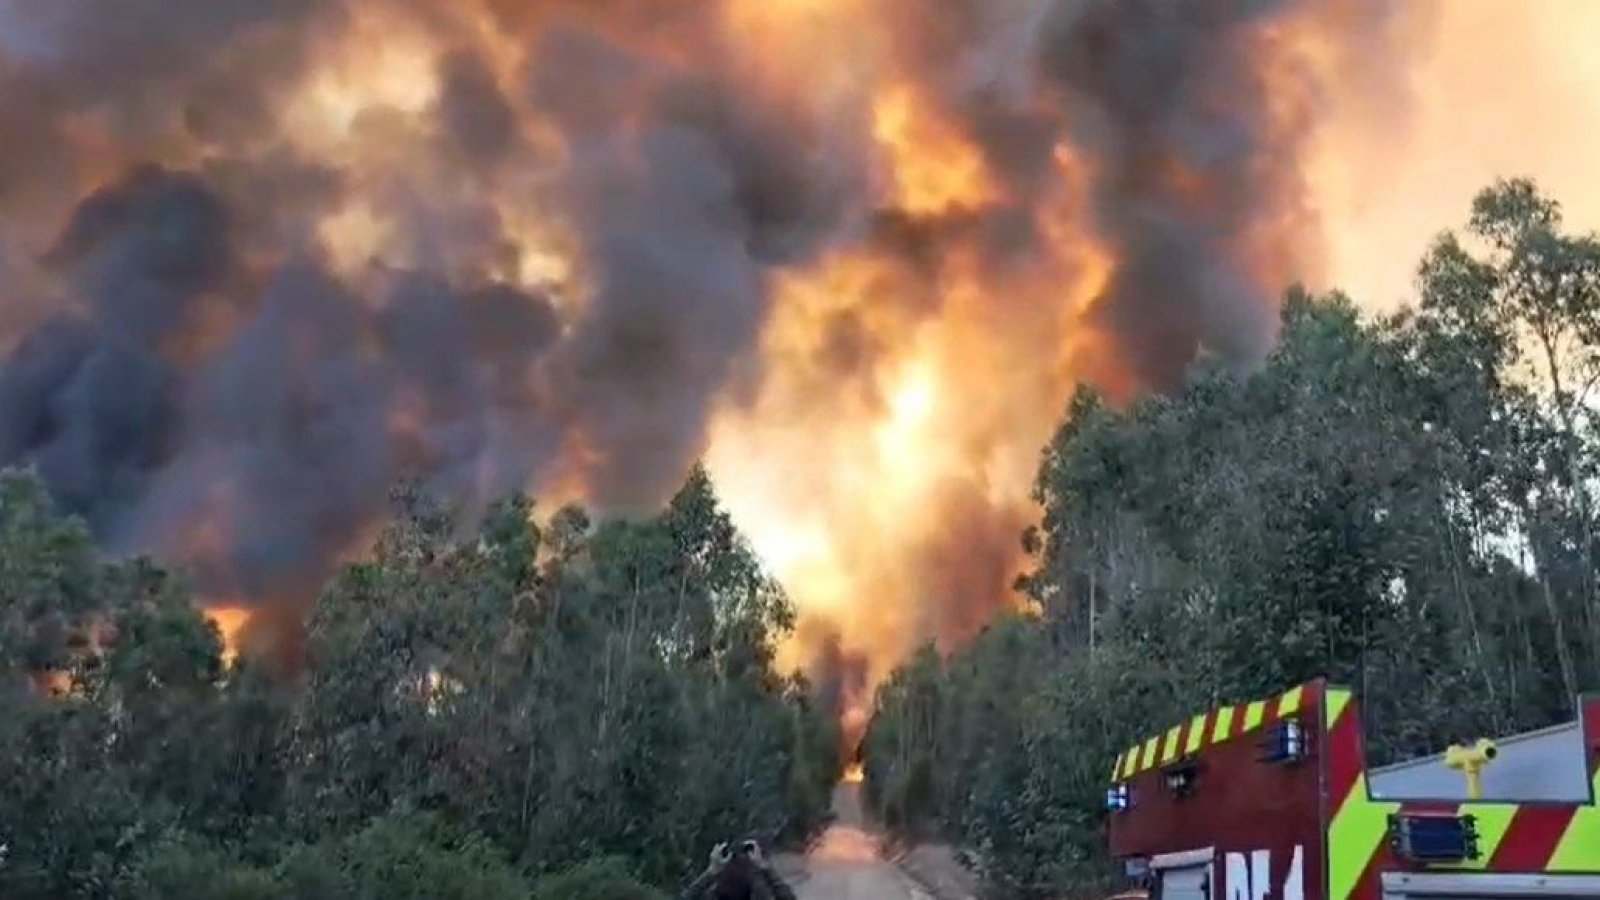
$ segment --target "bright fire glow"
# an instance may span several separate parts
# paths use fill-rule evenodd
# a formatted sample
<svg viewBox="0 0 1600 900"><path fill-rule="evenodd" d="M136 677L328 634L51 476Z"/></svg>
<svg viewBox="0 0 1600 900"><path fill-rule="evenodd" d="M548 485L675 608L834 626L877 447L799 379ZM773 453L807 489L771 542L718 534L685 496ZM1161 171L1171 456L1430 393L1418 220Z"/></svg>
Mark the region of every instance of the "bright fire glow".
<svg viewBox="0 0 1600 900"><path fill-rule="evenodd" d="M231 665L238 656L242 632L252 618L252 611L246 607L211 607L204 611L207 619L218 628L224 642L223 659L225 665Z"/></svg>
<svg viewBox="0 0 1600 900"><path fill-rule="evenodd" d="M1134 392L1108 336L1079 325L1118 264L1085 226L1092 170L1065 144L1056 148L1060 194L1039 204L1056 255L1003 278L978 270L956 250L945 257L939 283L926 285L891 260L868 252L838 252L811 266L780 271L761 351L766 374L756 397L729 398L712 423L706 456L725 500L760 555L791 592L806 620L830 624L849 650L867 655L873 680L922 639L957 638L1009 599L1006 585L1023 562L1012 549L992 573L955 586L919 572L930 558L968 553L963 541L992 537L999 547L1032 515L1026 499L1041 447L1077 380L1089 375L1118 398ZM1513 16L1497 6L1441 3L1405 22L1412 85L1396 87L1393 104L1331 79L1307 169L1312 206L1327 237L1328 265L1323 273L1283 271L1271 234L1261 236L1257 277L1270 282L1300 276L1352 287L1359 298L1383 307L1405 291L1411 268L1434 230L1458 219L1471 192L1497 174L1528 172L1546 181L1584 223L1600 224L1600 194L1589 177L1589 136L1600 130L1600 66L1574 36L1600 30L1600 8L1585 0L1540 0ZM927 89L882 58L889 36L861 0L737 0L726 5L726 24L756 90L832 121L864 120L887 204L912 217L939 217L1002 199L981 153L924 94ZM432 63L444 47L426 32L376 16L359 18L357 33L384 40L351 40L311 79L292 107L299 143L323 155L396 158L393 148L376 151L356 132L362 113L381 109L413 117L438 94ZM570 284L575 237L526 202L506 202L502 215L520 242L519 275L525 284ZM321 223L321 233L342 268L352 272L395 246L394 222L358 194ZM1288 84L1306 69L1329 75L1342 63L1324 31L1342 7L1338 3L1291 21L1272 39L1292 51L1266 77ZM523 51L490 14L463 14L501 79L514 80ZM1306 99L1287 88L1275 91L1273 117L1288 124L1307 113ZM246 611L212 610L234 654ZM1204 202L1205 182L1178 167L1167 173L1176 190ZM785 663L809 664L815 631L782 649ZM570 459L557 476L562 496L583 494ZM849 718L865 717L864 697L855 699ZM1392 124L1395 105L1409 112L1403 126ZM964 605L978 611L966 618L947 607ZM539 132L536 116L521 127Z"/></svg>
<svg viewBox="0 0 1600 900"><path fill-rule="evenodd" d="M827 830L808 854L809 858L818 862L841 863L871 863L881 859L878 842L872 835L858 827L836 826Z"/></svg>
<svg viewBox="0 0 1600 900"><path fill-rule="evenodd" d="M685 456L701 450L737 523L798 604L802 625L782 661L812 666L829 638L865 661L869 685L923 641L955 646L997 610L1020 605L1009 585L1024 566L1017 533L1037 515L1028 498L1040 455L1077 383L1090 380L1121 400L1144 388L1128 359L1159 314L1106 325L1096 305L1126 266L1107 213L1140 212L1132 231L1193 212L1235 266L1217 278L1268 297L1293 278L1349 289L1360 303L1386 310L1407 293L1415 264L1436 230L1461 221L1473 192L1498 175L1536 176L1580 228L1600 226L1600 180L1593 178L1594 135L1600 134L1600 3L1590 0L1377 4L1362 0L1305 0L1277 5L1294 13L1249 37L1246 74L1266 85L1265 112L1264 165L1288 159L1289 179L1207 177L1236 149L1228 139L1124 173L1116 167L1166 138L1124 127L1124 147L1093 103L1138 92L1109 71L1051 86L1038 56L1067 14L1116 4L838 0L697 0L692 4L380 0L359 4L278 4L343 12L286 26L313 28L304 69L269 66L258 126L200 137L134 116L102 116L85 85L64 86L73 111L60 131L62 196L20 212L0 193L0 265L41 252L73 203L138 158L206 171L272 159L272 172L330 169L341 177L311 200L275 196L239 221L250 231L294 219L283 245L314 244L353 283L376 261L489 276L550 293L567 335L594 299L598 251L625 244L700 264L701 257L652 239L694 214L743 239L747 218L786 217L788 196L760 197L768 167L800 172L779 188L793 195L844 172L822 209L794 216L830 232L793 255L764 255L739 299L759 346L706 380L727 388L691 412L651 410L669 427L711 405ZM478 165L441 152L442 59L458 51L477 58L511 119L504 156ZM248 506L219 471L215 500L162 540L185 562L225 559L237 534L226 512ZM545 509L602 492L586 479L606 434L563 434L533 489ZM565 108L540 96L532 75L542 56L582 45L586 68ZM234 659L252 613L231 593L208 609ZM543 372L499 373L526 407L566 400ZM1406 6L1387 34L1351 41L1343 22L1375 6ZM438 410L421 401L393 407L393 432L420 443ZM221 94L254 75L244 50L216 54ZM0 70L44 38L0 24ZM1151 209L1097 189L1121 178L1133 194L1154 189L1171 209ZM450 422L452 441L493 440L504 423ZM1230 101L1195 88L1196 121ZM860 728L870 698L849 698L846 725ZM460 120L492 123L494 111L467 102ZM1119 35L1104 33L1082 48L1112 51ZM733 158L770 138L754 167ZM1017 146L1030 176L1007 178ZM1193 264L1157 253L1144 267ZM1221 340L1253 323L1224 319ZM315 401L284 402L315 421ZM1250 229L1217 236L1237 214ZM164 103L129 108L159 120ZM671 176L631 178L659 163ZM701 103L704 85L734 85ZM1135 96L1130 118L1154 113ZM741 207L753 187L761 215Z"/></svg>
<svg viewBox="0 0 1600 900"><path fill-rule="evenodd" d="M898 205L912 215L938 214L959 207L977 207L990 198L990 192L981 157L975 150L922 115L911 89L898 86L883 93L875 104L875 136L885 149L896 190Z"/></svg>

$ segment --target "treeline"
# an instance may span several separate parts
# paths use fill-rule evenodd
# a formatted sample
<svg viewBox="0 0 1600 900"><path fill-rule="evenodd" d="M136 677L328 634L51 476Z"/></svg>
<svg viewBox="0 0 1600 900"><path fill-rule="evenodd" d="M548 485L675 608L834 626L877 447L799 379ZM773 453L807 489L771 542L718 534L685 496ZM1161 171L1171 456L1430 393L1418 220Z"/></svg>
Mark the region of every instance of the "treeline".
<svg viewBox="0 0 1600 900"><path fill-rule="evenodd" d="M540 527L528 500L514 497L469 529L413 489L396 492L396 513L369 559L347 567L317 599L305 623L303 661L287 673L246 656L226 666L220 634L198 613L182 579L147 560L103 562L81 524L55 513L37 478L18 472L0 474L0 892L6 898L489 898L658 897L693 873L714 841L754 833L778 840L806 835L820 822L838 768L837 733L831 714L815 708L805 685L774 670L773 644L792 624L793 610L717 504L705 474L697 471L663 514L645 521L593 524L579 508L562 509Z"/></svg>
<svg viewBox="0 0 1600 900"><path fill-rule="evenodd" d="M1021 584L1036 613L1000 622L949 660L925 651L882 687L867 741L868 798L901 830L942 834L970 849L1008 896L1062 896L1096 889L1107 875L1101 804L1112 760L1132 743L1213 703L1255 699L1321 674L1356 687L1367 699L1371 749L1377 761L1438 751L1451 740L1532 728L1571 717L1575 692L1600 685L1600 609L1594 521L1597 438L1590 394L1600 374L1600 241L1564 231L1557 206L1524 180L1499 183L1476 197L1466 233L1441 235L1420 266L1415 304L1383 319L1363 317L1346 298L1292 292L1284 308L1280 344L1265 365L1242 375L1203 365L1183 390L1117 410L1087 391L1077 396L1044 456L1036 487L1043 523L1024 537L1038 564Z"/></svg>

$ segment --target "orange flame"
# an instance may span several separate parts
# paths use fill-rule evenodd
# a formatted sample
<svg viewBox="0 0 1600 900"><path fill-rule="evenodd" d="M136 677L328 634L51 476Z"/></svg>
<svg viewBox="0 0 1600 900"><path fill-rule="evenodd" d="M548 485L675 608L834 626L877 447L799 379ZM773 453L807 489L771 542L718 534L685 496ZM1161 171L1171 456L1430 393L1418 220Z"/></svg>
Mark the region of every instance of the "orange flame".
<svg viewBox="0 0 1600 900"><path fill-rule="evenodd" d="M205 609L205 616L218 630L223 640L223 661L226 666L231 666L238 657L241 644L241 636L251 620L254 611L247 608L231 606L218 606Z"/></svg>
<svg viewBox="0 0 1600 900"><path fill-rule="evenodd" d="M992 187L978 151L945 128L918 105L913 87L895 86L880 92L874 103L874 135L884 151L893 177L896 206L913 215L932 215L958 208L975 208L992 199Z"/></svg>
<svg viewBox="0 0 1600 900"><path fill-rule="evenodd" d="M35 691L46 696L59 697L66 695L72 690L72 678L71 673L65 670L51 670L32 674L32 679Z"/></svg>
<svg viewBox="0 0 1600 900"><path fill-rule="evenodd" d="M684 102L707 66L726 66L749 104L804 123L809 165L865 172L845 185L855 202L832 240L762 272L766 315L747 378L718 398L702 447L727 505L764 560L796 599L805 626L782 659L802 666L818 635L837 632L848 652L867 657L873 682L922 641L959 642L996 610L1019 605L1008 586L1024 564L1016 535L1035 515L1028 498L1039 452L1080 380L1125 400L1145 386L1130 370L1125 342L1095 322L1096 304L1124 264L1096 224L1095 191L1110 164L1062 133L1040 148L1034 195L1005 180L988 136L954 107L982 99L1006 114L1077 108L1088 100L1030 84L1043 76L1026 56L1051 39L1048 2L950 4L859 0L708 0L686 16L630 13L645 4L463 0L459 2L351 4L309 44L310 68L274 85L242 147L216 146L181 131L124 147L116 135L145 130L83 108L61 130L63 166L82 182L34 210L0 209L0 220L24 230L15 247L42 246L71 203L138 154L180 167L259 155L347 175L295 231L352 278L377 257L395 267L472 268L450 252L451 222L416 230L407 217L457 203L496 223L493 276L554 294L567 328L589 301L581 223L562 220L551 184L576 153L525 86L543 37L558 24L592 25L618 53L646 57L636 70L685 76L607 100L601 132L628 132L655 101L687 120L739 117L716 104ZM1582 228L1600 222L1600 183L1591 177L1592 135L1600 131L1600 65L1584 40L1600 26L1600 8L1590 0L1543 0L1521 4L1418 3L1381 38L1406 52L1403 72L1372 64L1383 48L1337 37L1371 0L1309 0L1250 36L1252 75L1267 85L1267 130L1288 136L1301 185L1251 184L1246 190L1284 190L1237 240L1243 280L1269 294L1293 277L1347 285L1365 302L1384 305L1405 291L1413 265L1437 227L1458 220L1471 192L1496 175L1528 173L1544 180ZM516 155L494 171L438 162L441 57L462 48L478 55L513 113ZM1179 206L1212 207L1234 184L1208 180L1205 162L1166 160L1146 175ZM992 45L970 49L948 32L903 47L908 18L944 7L964 9L961 28L1004 18ZM586 493L594 435L566 435L562 457L533 489L547 500ZM237 536L217 514L168 539L186 563L224 557ZM233 662L253 615L231 595L207 610ZM996 264L1012 233L974 223L979 213L1010 204L1035 243ZM266 44L218 49L214 66L232 86ZM425 430L415 406L396 406L391 428L407 437ZM845 724L859 729L867 699L854 698ZM223 482L208 510L239 505ZM257 647L274 622L255 622ZM1096 133L1094 114L1071 125Z"/></svg>

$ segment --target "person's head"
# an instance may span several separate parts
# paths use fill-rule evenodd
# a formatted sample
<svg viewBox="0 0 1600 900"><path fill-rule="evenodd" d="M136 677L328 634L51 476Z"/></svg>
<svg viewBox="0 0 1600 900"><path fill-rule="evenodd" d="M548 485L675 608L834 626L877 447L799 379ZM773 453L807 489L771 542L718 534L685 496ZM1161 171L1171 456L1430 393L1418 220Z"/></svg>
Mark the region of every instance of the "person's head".
<svg viewBox="0 0 1600 900"><path fill-rule="evenodd" d="M713 896L718 900L753 900L764 895L757 892L761 872L754 861L741 847L726 866L719 872L713 888Z"/></svg>

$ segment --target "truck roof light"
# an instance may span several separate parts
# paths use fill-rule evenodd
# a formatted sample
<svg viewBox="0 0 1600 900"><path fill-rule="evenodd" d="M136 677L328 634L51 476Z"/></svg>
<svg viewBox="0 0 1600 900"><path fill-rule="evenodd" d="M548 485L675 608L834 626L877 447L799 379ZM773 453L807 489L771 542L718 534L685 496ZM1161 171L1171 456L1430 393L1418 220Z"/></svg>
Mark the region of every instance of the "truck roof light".
<svg viewBox="0 0 1600 900"><path fill-rule="evenodd" d="M1262 753L1258 761L1272 763L1283 763L1296 762L1306 757L1308 752L1306 731L1297 719L1285 719L1271 728L1259 745Z"/></svg>
<svg viewBox="0 0 1600 900"><path fill-rule="evenodd" d="M1115 812L1126 810L1130 805L1130 792L1127 784L1119 784L1107 789L1106 806L1108 811Z"/></svg>

